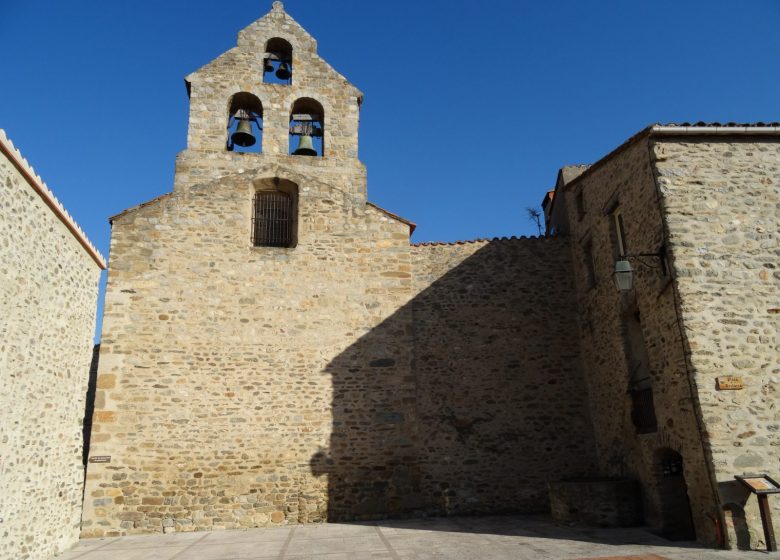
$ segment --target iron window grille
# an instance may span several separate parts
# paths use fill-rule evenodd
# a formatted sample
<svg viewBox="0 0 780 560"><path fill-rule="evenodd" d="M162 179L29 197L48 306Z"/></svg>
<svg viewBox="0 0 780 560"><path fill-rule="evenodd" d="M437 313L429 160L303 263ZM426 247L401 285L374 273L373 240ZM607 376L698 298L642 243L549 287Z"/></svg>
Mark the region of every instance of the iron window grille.
<svg viewBox="0 0 780 560"><path fill-rule="evenodd" d="M252 228L253 236L252 241L254 246L277 247L292 247L294 242L294 223L295 219L292 196L284 192L276 191L261 191L256 194L254 201L253 221Z"/></svg>

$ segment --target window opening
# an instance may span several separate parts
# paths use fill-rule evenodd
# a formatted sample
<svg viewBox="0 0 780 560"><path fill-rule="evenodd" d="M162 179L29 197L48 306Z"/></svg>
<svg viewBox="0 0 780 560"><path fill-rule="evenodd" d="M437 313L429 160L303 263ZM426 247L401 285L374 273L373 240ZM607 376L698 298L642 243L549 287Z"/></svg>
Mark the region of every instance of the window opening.
<svg viewBox="0 0 780 560"><path fill-rule="evenodd" d="M242 153L253 152L259 154L262 150L262 123L263 113L261 101L255 96L246 92L241 92L236 94L231 98L227 128L227 150Z"/></svg>
<svg viewBox="0 0 780 560"><path fill-rule="evenodd" d="M657 421L654 406L651 371L649 364L649 356L640 318L639 312L635 311L626 317L625 332L625 345L629 370L629 389L632 407L631 415L637 434L653 433L657 431Z"/></svg>
<svg viewBox="0 0 780 560"><path fill-rule="evenodd" d="M303 98L296 101L293 106L290 118L289 141L289 155L304 156L317 156L322 157L324 153L324 112L322 106L317 101L307 98Z"/></svg>
<svg viewBox="0 0 780 560"><path fill-rule="evenodd" d="M287 85L292 84L292 47L290 43L283 39L279 38L273 38L267 42L263 65L263 82Z"/></svg>
<svg viewBox="0 0 780 560"><path fill-rule="evenodd" d="M626 243L626 239L622 213L618 208L612 213L613 221L613 229L615 240L615 248L617 252L617 256L622 256L627 254L628 249Z"/></svg>
<svg viewBox="0 0 780 560"><path fill-rule="evenodd" d="M253 244L257 246L274 247L292 247L294 243L294 231L295 219L293 198L290 194L279 191L258 191L255 196L254 205Z"/></svg>
<svg viewBox="0 0 780 560"><path fill-rule="evenodd" d="M578 220L582 220L586 213L585 207L584 194L582 187L576 195L576 206L577 210Z"/></svg>
<svg viewBox="0 0 780 560"><path fill-rule="evenodd" d="M657 432L657 421L654 409L653 390L651 386L644 389L634 390L630 391L632 403L632 420L638 434L645 434Z"/></svg>

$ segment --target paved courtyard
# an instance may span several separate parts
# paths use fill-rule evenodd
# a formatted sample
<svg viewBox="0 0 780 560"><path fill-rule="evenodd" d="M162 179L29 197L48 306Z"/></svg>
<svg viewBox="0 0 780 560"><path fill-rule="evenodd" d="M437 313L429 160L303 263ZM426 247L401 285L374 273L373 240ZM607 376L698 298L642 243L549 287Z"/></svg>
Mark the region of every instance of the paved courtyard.
<svg viewBox="0 0 780 560"><path fill-rule="evenodd" d="M694 543L672 543L641 529L591 529L554 526L547 518L539 516L488 516L480 517L439 518L345 524L295 525L277 528L136 536L83 540L72 550L60 556L58 560L229 560L271 559L302 560L314 559L331 560L476 560L509 559L528 560L629 557L633 560L754 559L780 559L780 553L719 551L702 548Z"/></svg>

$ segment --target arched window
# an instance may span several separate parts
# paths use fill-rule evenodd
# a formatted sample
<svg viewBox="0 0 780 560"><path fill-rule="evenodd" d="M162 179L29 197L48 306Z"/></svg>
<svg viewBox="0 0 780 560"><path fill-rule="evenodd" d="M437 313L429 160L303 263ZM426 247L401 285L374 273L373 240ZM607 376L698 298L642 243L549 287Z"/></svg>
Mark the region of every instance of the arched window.
<svg viewBox="0 0 780 560"><path fill-rule="evenodd" d="M291 155L312 156L322 157L324 153L324 111L322 105L314 99L308 98L300 98L293 104L290 120L289 152Z"/></svg>
<svg viewBox="0 0 780 560"><path fill-rule="evenodd" d="M252 241L254 246L263 247L272 247L289 248L297 246L297 208L298 190L295 184L286 180L276 178L259 184L255 195L253 207Z"/></svg>
<svg viewBox="0 0 780 560"><path fill-rule="evenodd" d="M227 149L231 151L260 153L262 149L262 126L263 110L261 102L255 95L245 92L239 92L232 96L230 102L227 129Z"/></svg>
<svg viewBox="0 0 780 560"><path fill-rule="evenodd" d="M286 40L279 38L272 38L267 42L265 52L263 64L263 82L290 85L292 82L292 45Z"/></svg>

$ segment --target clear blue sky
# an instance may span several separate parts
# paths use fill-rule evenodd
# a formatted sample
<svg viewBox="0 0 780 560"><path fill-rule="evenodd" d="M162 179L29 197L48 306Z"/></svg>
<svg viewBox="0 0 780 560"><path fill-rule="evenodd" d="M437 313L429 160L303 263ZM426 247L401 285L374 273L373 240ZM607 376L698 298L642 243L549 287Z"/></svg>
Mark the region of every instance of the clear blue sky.
<svg viewBox="0 0 780 560"><path fill-rule="evenodd" d="M526 218L525 207L538 205L562 164L594 162L644 126L656 121L711 120L729 121L780 120L780 0L598 0L526 1L396 0L286 0L285 9L319 40L319 53L367 95L362 111L360 157L368 167L370 200L419 224L414 241L534 234L535 228ZM271 0L134 0L0 0L0 123L102 252L108 253L110 215L171 190L175 154L185 148L188 102L182 77L234 46L237 32L270 9Z"/></svg>

